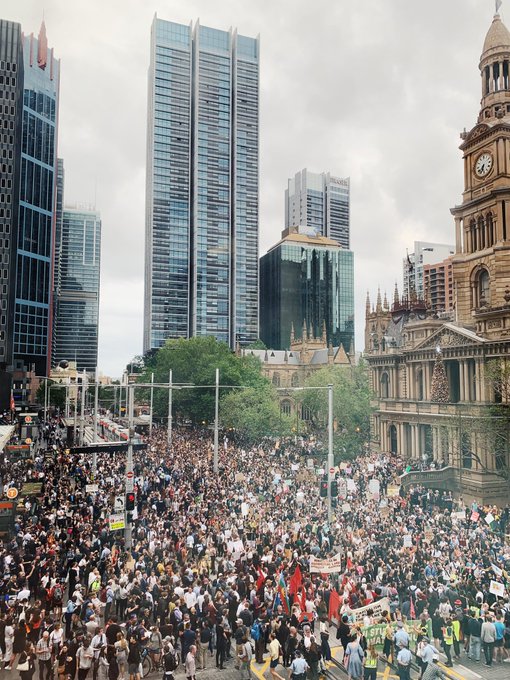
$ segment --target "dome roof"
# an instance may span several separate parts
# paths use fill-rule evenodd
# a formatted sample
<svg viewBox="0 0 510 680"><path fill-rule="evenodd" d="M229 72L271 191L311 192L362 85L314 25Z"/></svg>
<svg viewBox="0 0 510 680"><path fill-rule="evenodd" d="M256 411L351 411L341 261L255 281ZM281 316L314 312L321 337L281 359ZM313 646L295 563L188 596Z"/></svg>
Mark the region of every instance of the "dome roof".
<svg viewBox="0 0 510 680"><path fill-rule="evenodd" d="M488 50L493 50L499 48L505 48L510 51L510 33L506 27L502 22L498 13L493 17L493 21L486 36L483 47L482 58Z"/></svg>

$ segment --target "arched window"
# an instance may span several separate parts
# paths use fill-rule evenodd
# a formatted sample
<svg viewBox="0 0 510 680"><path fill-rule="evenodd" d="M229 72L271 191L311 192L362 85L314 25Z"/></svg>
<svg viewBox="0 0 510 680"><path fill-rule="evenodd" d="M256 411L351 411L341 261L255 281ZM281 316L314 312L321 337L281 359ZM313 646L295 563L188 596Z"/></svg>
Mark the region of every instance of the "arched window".
<svg viewBox="0 0 510 680"><path fill-rule="evenodd" d="M284 415L290 415L291 413L291 402L288 400L283 400L281 403L281 413Z"/></svg>
<svg viewBox="0 0 510 680"><path fill-rule="evenodd" d="M480 268L476 274L474 282L473 291L474 295L473 306L475 309L479 309L490 306L490 279L489 272L484 268Z"/></svg>
<svg viewBox="0 0 510 680"><path fill-rule="evenodd" d="M299 376L297 372L294 372L291 377L291 386L294 387L298 387L299 385Z"/></svg>
<svg viewBox="0 0 510 680"><path fill-rule="evenodd" d="M301 414L301 419L304 421L310 421L312 416L312 413L309 407L303 406L302 405Z"/></svg>
<svg viewBox="0 0 510 680"><path fill-rule="evenodd" d="M275 387L280 387L280 377L279 373L275 372L272 377L272 382Z"/></svg>
<svg viewBox="0 0 510 680"><path fill-rule="evenodd" d="M380 382L380 392L381 398L385 399L389 398L389 378L388 373L384 372L381 377Z"/></svg>

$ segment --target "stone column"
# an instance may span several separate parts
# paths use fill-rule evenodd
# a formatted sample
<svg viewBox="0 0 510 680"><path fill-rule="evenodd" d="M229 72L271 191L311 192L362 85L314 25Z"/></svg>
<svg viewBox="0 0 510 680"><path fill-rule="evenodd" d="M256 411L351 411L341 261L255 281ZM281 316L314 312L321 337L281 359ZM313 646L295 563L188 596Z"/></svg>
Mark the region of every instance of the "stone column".
<svg viewBox="0 0 510 680"><path fill-rule="evenodd" d="M436 427L432 427L432 457L435 462L437 459L437 429Z"/></svg>
<svg viewBox="0 0 510 680"><path fill-rule="evenodd" d="M424 401L430 401L431 396L430 392L429 369L428 371L429 366L427 361L422 364L423 375Z"/></svg>
<svg viewBox="0 0 510 680"><path fill-rule="evenodd" d="M455 225L456 247L456 252L458 253L462 252L461 222L461 218L459 217L455 217Z"/></svg>

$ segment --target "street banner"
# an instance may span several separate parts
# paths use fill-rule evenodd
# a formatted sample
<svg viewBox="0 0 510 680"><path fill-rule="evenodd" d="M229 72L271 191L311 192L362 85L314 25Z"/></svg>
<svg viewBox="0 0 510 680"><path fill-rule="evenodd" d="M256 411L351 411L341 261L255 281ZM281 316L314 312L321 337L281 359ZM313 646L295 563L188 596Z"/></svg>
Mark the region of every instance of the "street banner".
<svg viewBox="0 0 510 680"><path fill-rule="evenodd" d="M493 580L491 580L490 585L489 592L499 597L505 597L505 588L504 584L498 582Z"/></svg>
<svg viewBox="0 0 510 680"><path fill-rule="evenodd" d="M355 623L362 622L367 610L371 609L374 617L380 616L383 611L389 612L389 598L386 597L363 607L356 609L352 610L352 614L355 618Z"/></svg>
<svg viewBox="0 0 510 680"><path fill-rule="evenodd" d="M369 645L372 643L381 648L384 644L385 632L387 624L377 624L369 626L363 626L362 630ZM410 646L414 648L414 644L416 643L417 633L415 629L419 629L420 621L406 621L405 628L409 635L410 639ZM393 630L397 629L396 623L392 623Z"/></svg>
<svg viewBox="0 0 510 680"><path fill-rule="evenodd" d="M110 531L114 531L121 530L125 529L125 517L123 513L114 513L109 515L109 523Z"/></svg>
<svg viewBox="0 0 510 680"><path fill-rule="evenodd" d="M309 569L310 573L324 573L328 574L335 573L340 573L342 569L341 564L342 561L340 552L330 558L320 559L310 555L310 564Z"/></svg>

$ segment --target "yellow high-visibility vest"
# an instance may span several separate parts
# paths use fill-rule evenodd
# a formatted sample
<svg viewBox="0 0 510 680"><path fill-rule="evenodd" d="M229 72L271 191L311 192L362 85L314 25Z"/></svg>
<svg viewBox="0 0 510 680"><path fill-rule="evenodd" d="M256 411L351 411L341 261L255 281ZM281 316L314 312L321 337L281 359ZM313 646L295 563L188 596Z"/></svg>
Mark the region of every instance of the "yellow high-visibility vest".
<svg viewBox="0 0 510 680"><path fill-rule="evenodd" d="M378 661L378 657L371 658L367 656L365 660L365 667L368 668L377 668Z"/></svg>

